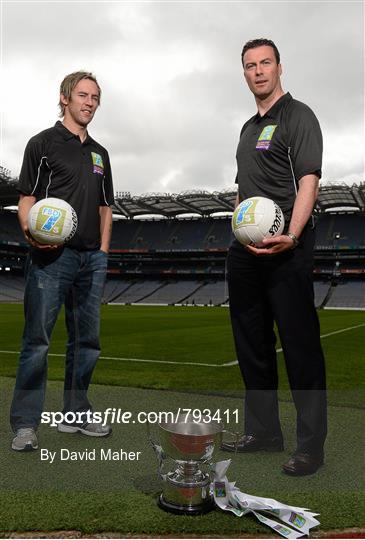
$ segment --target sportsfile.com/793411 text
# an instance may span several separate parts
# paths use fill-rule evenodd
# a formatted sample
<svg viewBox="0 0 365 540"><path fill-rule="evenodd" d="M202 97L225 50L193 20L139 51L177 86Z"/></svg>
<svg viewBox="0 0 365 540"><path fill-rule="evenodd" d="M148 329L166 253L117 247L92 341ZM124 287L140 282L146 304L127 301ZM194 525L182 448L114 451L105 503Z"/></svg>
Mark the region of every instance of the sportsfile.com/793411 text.
<svg viewBox="0 0 365 540"><path fill-rule="evenodd" d="M155 424L171 422L172 423L182 423L186 422L203 423L217 422L226 424L233 423L239 424L239 410L230 408L222 409L217 408L213 410L208 408L201 409L195 408L183 408L179 407L176 411L142 411L136 412L126 411L120 408L108 408L104 411L95 411L71 412L63 413L59 411L43 411L41 419L41 423L50 425L55 428L59 423L72 423L76 424L93 423L97 422L103 425L110 424Z"/></svg>

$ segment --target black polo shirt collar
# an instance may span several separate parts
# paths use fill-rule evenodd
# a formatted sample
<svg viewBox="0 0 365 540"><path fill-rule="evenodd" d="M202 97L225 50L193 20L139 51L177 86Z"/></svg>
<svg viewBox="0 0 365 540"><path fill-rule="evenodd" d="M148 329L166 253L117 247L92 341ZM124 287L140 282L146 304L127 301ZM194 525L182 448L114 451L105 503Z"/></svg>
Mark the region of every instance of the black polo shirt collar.
<svg viewBox="0 0 365 540"><path fill-rule="evenodd" d="M60 132L62 136L65 141L75 138L81 142L80 137L77 135L71 132L65 127L61 121L57 121L54 127ZM87 131L87 136L82 144L89 144L93 142L93 140L89 135Z"/></svg>
<svg viewBox="0 0 365 540"><path fill-rule="evenodd" d="M258 111L254 118L258 122L262 120L262 119L269 118L275 119L277 116L278 111L288 102L293 99L290 93L288 91L287 93L280 97L268 111L262 116L261 116Z"/></svg>

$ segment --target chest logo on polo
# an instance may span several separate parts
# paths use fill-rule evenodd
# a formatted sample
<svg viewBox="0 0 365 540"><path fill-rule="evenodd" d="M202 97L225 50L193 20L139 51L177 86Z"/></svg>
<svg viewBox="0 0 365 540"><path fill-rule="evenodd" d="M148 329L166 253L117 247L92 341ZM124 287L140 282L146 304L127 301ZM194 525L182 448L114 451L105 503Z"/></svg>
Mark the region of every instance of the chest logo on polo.
<svg viewBox="0 0 365 540"><path fill-rule="evenodd" d="M98 154L94 152L91 152L91 154L93 165L93 173L98 173L96 174L104 175L104 168L103 161L101 155Z"/></svg>
<svg viewBox="0 0 365 540"><path fill-rule="evenodd" d="M256 149L259 150L266 150L270 148L271 141L275 131L277 125L269 125L265 127L264 127L257 141L256 145Z"/></svg>

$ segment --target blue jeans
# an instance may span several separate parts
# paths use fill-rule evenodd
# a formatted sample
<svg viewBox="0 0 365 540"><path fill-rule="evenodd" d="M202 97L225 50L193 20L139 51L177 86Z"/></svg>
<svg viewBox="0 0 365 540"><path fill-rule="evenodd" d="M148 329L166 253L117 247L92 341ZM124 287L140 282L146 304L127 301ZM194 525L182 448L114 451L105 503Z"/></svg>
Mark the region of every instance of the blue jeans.
<svg viewBox="0 0 365 540"><path fill-rule="evenodd" d="M47 374L47 359L50 340L60 309L64 303L68 339L66 355L64 393L64 413L68 411L84 411L92 408L86 396L91 377L100 352L99 338L100 318L100 306L105 280L107 264L107 254L99 250L79 252L65 247L58 257L50 253L51 261L44 262L29 255L26 276L26 283L24 301L25 324L14 393L10 414L10 422L14 431L22 427L37 427L40 422L44 402Z"/></svg>

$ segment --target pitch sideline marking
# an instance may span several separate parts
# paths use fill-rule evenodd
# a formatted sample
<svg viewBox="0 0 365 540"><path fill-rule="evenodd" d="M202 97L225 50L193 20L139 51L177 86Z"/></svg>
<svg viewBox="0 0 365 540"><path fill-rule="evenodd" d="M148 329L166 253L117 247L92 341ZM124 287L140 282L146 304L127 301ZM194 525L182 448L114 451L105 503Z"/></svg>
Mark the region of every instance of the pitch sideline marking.
<svg viewBox="0 0 365 540"><path fill-rule="evenodd" d="M361 323L361 324L343 329L335 331L325 334L321 335L320 338L321 339L337 334L341 333L355 329L365 326L365 323ZM237 360L221 365L221 367L227 367L235 365L239 365ZM281 348L277 349L276 348L276 353L282 352L284 350Z"/></svg>
<svg viewBox="0 0 365 540"><path fill-rule="evenodd" d="M100 356L99 359L102 360L114 360L118 361L152 363L168 364L179 365L201 366L208 367L223 367L223 365L217 364L200 363L188 362L179 362L149 359L124 358L118 357ZM14 354L18 355L20 351L12 351L0 350L0 355L1 353L8 354ZM48 356L61 357L65 357L65 354L59 353L49 353Z"/></svg>
<svg viewBox="0 0 365 540"><path fill-rule="evenodd" d="M188 365L192 366L215 367L230 367L238 364L237 360L221 364L196 363L194 362L179 362L159 360L146 359L126 358L114 357L100 356L99 358L102 360L112 360L129 362L150 363L170 364L175 365ZM332 332L320 336L321 339L365 326L365 322L361 324ZM20 351L12 351L0 350L0 354L14 354L18 355ZM55 353L49 353L48 356L63 357L65 356L65 354ZM280 348L275 350L278 353L284 350Z"/></svg>

